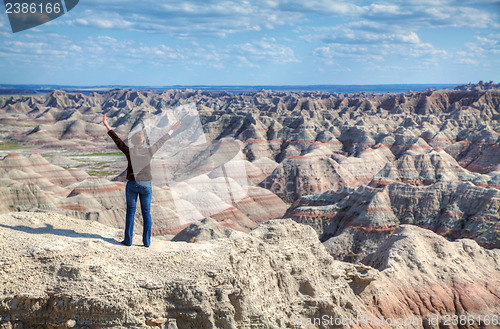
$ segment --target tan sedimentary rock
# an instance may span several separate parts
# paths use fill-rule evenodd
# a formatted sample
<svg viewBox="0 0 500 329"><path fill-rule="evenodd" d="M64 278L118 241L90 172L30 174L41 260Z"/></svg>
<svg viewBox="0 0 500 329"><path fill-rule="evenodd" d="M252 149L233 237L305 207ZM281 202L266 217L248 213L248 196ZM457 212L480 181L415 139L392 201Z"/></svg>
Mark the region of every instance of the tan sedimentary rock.
<svg viewBox="0 0 500 329"><path fill-rule="evenodd" d="M59 209L62 213L89 220L95 220L114 227L123 228L126 208L125 191L125 184L121 182L112 182L105 178L91 177L82 170L74 168L65 169L52 164L39 154L33 154L27 157L12 153L0 161L1 195L3 202L0 211L18 210ZM220 221L228 219L234 223L233 229L248 231L253 228L260 222L283 215L287 207L285 203L270 191L256 186L246 186L244 191L240 188L241 197L231 205L214 195L211 200L208 194L199 193L174 202L169 188L154 187L151 212L153 217L153 235L171 237L186 227L190 222L202 219L209 215ZM196 202L211 202L220 206L220 211L199 212ZM142 218L140 214L140 204L138 200L136 216L136 232L142 230ZM187 221L179 218L179 212L189 212ZM216 181L222 178L213 177ZM256 171L261 172L256 166Z"/></svg>
<svg viewBox="0 0 500 329"><path fill-rule="evenodd" d="M209 217L199 221L198 221L190 225L174 236L170 241L181 241L193 243L195 242L208 241L228 237L235 231L230 228L236 224L230 220L217 221Z"/></svg>
<svg viewBox="0 0 500 329"><path fill-rule="evenodd" d="M56 201L52 195L43 191L38 185L31 183L20 183L9 179L1 178L0 181L0 212L5 212L23 210L55 209L56 205L55 206Z"/></svg>
<svg viewBox="0 0 500 329"><path fill-rule="evenodd" d="M455 158L462 167L474 172L487 173L500 170L498 114L500 92L494 83L483 83L450 90L430 90L397 94L354 93L346 94L315 92L284 92L263 90L256 92L235 94L224 92L215 93L197 90L139 91L118 89L87 95L57 91L41 96L7 98L0 103L0 121L7 123L11 130L7 129L2 134L6 139L48 148L66 147L73 150L100 150L114 147L105 134L105 130L100 123L102 113L106 113L113 128L122 136L126 136L133 124L180 104L195 102L208 140L215 141L230 137L241 141L245 158L253 163L266 158L279 163L295 157L312 157L318 154L316 150L320 148L325 156L337 162L355 177L357 183L369 181L385 158L387 163L409 151L419 151L439 147ZM291 201L308 193L302 185L293 183L294 175L278 178L296 187ZM389 148L393 156L386 152L369 160L365 152L381 153L381 145Z"/></svg>
<svg viewBox="0 0 500 329"><path fill-rule="evenodd" d="M0 215L0 279L3 284L0 294L0 321L5 328L42 326L99 328L109 326L121 327L170 326L180 328L227 328L268 327L283 328L299 326L322 328L385 328L406 329L443 328L445 316L457 315L490 316L500 312L498 294L500 266L498 250L489 251L466 239L450 242L430 231L409 225L403 225L372 255L364 260L364 264L350 264L334 260L319 241L313 229L286 219L274 220L262 224L249 234L228 230L218 234L220 226L211 227L213 220L202 223L208 239L197 243L164 241L154 238L150 249L137 246L125 247L118 243L121 231L97 223L54 214L20 212ZM422 319L411 324L397 324L398 319ZM393 326L372 322L388 318L394 321ZM437 325L429 325L429 319L439 315ZM493 328L476 323L467 328Z"/></svg>
<svg viewBox="0 0 500 329"><path fill-rule="evenodd" d="M312 229L289 221L271 222L253 231L250 235L234 232L228 238L208 243L167 242L154 239L150 249L135 247L125 248L116 241L119 232L92 222L85 222L57 215L33 214L20 213L1 217L0 232L3 246L10 245L9 252L1 254L2 268L0 275L5 284L1 294L0 318L4 324L31 326L46 324L60 325L72 320L78 325L93 328L112 325L126 327L141 326L155 319L175 319L178 328L231 328L251 325L285 327L290 325L292 317L304 319L320 314L342 317L368 312L347 284L345 265L334 261L326 252ZM15 284L22 279L26 284Z"/></svg>
<svg viewBox="0 0 500 329"><path fill-rule="evenodd" d="M323 156L291 156L279 164L279 165L259 186L269 189L285 201L292 202L302 195L314 194L337 188L344 186L354 186L359 183L353 175L336 161L330 158Z"/></svg>
<svg viewBox="0 0 500 329"><path fill-rule="evenodd" d="M478 187L468 182L439 182L428 186L417 186L399 183L391 183L381 188L362 186L355 189L349 188L303 197L288 210L285 216L290 217L299 222L313 226L329 251L337 258L354 260L372 252L401 224L412 224L427 228L452 239L466 237L475 239L480 245L492 248L500 248L500 226L499 217L500 193L498 189Z"/></svg>
<svg viewBox="0 0 500 329"><path fill-rule="evenodd" d="M375 308L387 317L396 318L413 318L418 314L427 325L423 328L466 327L464 319L469 319L468 328L495 328L500 324L496 321L492 322L491 318L498 318L500 302L500 249L488 250L481 248L474 240L462 239L451 242L427 230L411 225L401 225L380 247L377 251L364 259L364 263L380 270L380 275L374 284L368 286L359 296L370 303L370 307ZM456 314L457 318L462 317L462 325L454 324L451 318L442 315L447 313Z"/></svg>
<svg viewBox="0 0 500 329"><path fill-rule="evenodd" d="M397 160L386 164L384 168L376 174L371 183L373 185L386 185L391 182L401 182L416 185L429 185L441 181L469 181L479 186L487 187L500 188L500 175L493 173L489 175L483 175L473 172L468 171L459 165L454 158L441 149L429 149L422 152L415 152L409 151L404 154Z"/></svg>
<svg viewBox="0 0 500 329"><path fill-rule="evenodd" d="M118 89L87 95L57 91L42 96L1 98L0 103L1 141L12 141L45 149L64 148L73 151L116 150L101 124L102 114L106 113L112 126L120 136L127 136L132 125L178 105L192 102L196 104L207 140L213 145L228 139L235 139L245 158L249 184L239 184L248 195L237 202L222 200L227 206L218 214L205 213L192 205L200 199L196 196L175 205L169 197L170 189L157 189L153 210L159 224L155 232L166 236L175 234L190 224L180 220L177 207L188 213L191 220L200 220L208 216L221 221L229 219L248 230L257 223L280 216L285 204L262 187L274 192L286 202L293 202L307 195L324 193L298 201L300 208L293 216L313 226L325 238L331 238L326 244L332 253L356 259L381 244L401 222L428 226L449 238L473 237L483 246L496 246L498 234L498 217L496 197L500 167L498 111L500 104L500 90L494 82L459 87L455 90L431 90L393 94L358 93L348 94L316 92L284 92L263 90L249 93L215 93L197 90L140 91ZM77 169L48 173L10 168L3 185L16 188L4 193L15 204L4 205L3 210L14 209L24 180L36 185L41 190L19 209L37 209L38 199L46 199L40 205L70 206L63 211L89 219L102 218L107 223L123 223L123 191L111 209L105 209L99 193L80 193L62 201L87 176ZM180 177L184 171L193 172L207 163L199 159L199 163L187 163L177 168ZM328 203L321 199L328 199L329 191L338 189L341 199ZM488 190L477 190L466 181ZM391 185L390 182L403 182L411 185ZM210 154L207 159L217 160L217 154ZM420 187L410 186L435 184L434 187ZM386 184L386 189L371 189ZM210 194L210 201L220 202ZM363 186L372 180L372 187ZM211 179L223 177L212 174ZM7 159L15 164L20 160Z"/></svg>
<svg viewBox="0 0 500 329"><path fill-rule="evenodd" d="M57 207L58 200L65 197L70 193L72 186L88 176L84 171L77 169L67 170L52 164L38 154L33 154L27 157L22 156L14 153L11 153L0 160L0 177L2 193L2 211L15 210L53 209Z"/></svg>
<svg viewBox="0 0 500 329"><path fill-rule="evenodd" d="M351 173L351 174L358 183L369 183L373 178L387 163L391 163L395 158L389 148L384 145L379 144L374 146L374 148L369 148L362 151L358 156L344 157L339 156L337 162L344 168Z"/></svg>
<svg viewBox="0 0 500 329"><path fill-rule="evenodd" d="M4 157L0 162L0 174L3 178L9 176L14 169L25 174L25 175L18 177L12 177L12 179L20 181L35 181L41 178L48 180L52 184L64 187L78 182L80 177L89 177L83 171L75 170L69 171L52 164L40 155L36 153L26 157L15 153L11 153Z"/></svg>
<svg viewBox="0 0 500 329"><path fill-rule="evenodd" d="M278 166L278 163L268 158L261 158L251 163L260 169L266 177L272 173L274 169Z"/></svg>

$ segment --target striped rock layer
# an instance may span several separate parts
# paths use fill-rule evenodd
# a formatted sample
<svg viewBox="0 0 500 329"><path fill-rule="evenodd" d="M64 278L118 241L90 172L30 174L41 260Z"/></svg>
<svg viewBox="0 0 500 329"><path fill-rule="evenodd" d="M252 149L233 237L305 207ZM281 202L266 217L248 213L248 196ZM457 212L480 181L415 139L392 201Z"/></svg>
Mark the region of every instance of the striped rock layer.
<svg viewBox="0 0 500 329"><path fill-rule="evenodd" d="M387 164L401 157L405 152L439 148L453 157L459 165L471 171L484 174L500 170L500 154L499 149L500 133L499 122L500 88L493 83L477 88L459 87L455 90L432 90L394 94L355 93L345 94L318 92L287 92L267 91L233 94L194 90L142 91L116 89L87 95L54 91L46 95L13 97L0 100L0 120L12 128L3 133L5 139L47 148L66 147L73 150L101 150L115 147L105 134L101 121L103 112L107 115L114 130L123 136L127 135L133 125L142 120L163 112L177 105L192 102L196 104L207 139L212 142L230 137L242 142L242 149L247 160L253 162L266 158L280 165L263 186L270 189L284 200L291 202L304 195L323 192L339 186L353 186L369 181ZM289 174L288 171L301 171L314 166L322 166L317 176ZM371 156L367 151L375 151Z"/></svg>
<svg viewBox="0 0 500 329"><path fill-rule="evenodd" d="M80 169L66 169L52 164L38 153L27 157L12 153L0 160L0 196L1 200L0 211L4 212L16 210L57 210L62 213L89 220L95 220L110 226L123 228L126 210L125 183L112 181L104 178L90 176ZM154 186L151 211L153 219L152 235L171 237L186 227L192 222L201 220L209 216L220 221L231 223L230 228L248 232L259 223L282 215L286 209L286 204L270 191L256 186L247 186L244 191L236 182L232 182L233 188L238 188L241 196L232 203L215 194L210 195L205 192L196 190L200 185L185 183L189 192L176 199L172 194L172 190L179 192L181 190ZM207 175L205 182L225 187L226 182L221 178L210 179ZM140 212L140 204L138 200L138 209L136 213L137 227L138 232L142 227L142 218ZM197 202L207 203L217 205L215 210L209 212L207 207L201 207ZM254 166L253 175L262 176L260 169ZM187 211L188 215L184 217L180 216Z"/></svg>
<svg viewBox="0 0 500 329"><path fill-rule="evenodd" d="M377 249L401 224L412 224L429 229L450 239L467 238L473 239L481 245L490 248L500 248L500 223L499 219L500 193L499 189L476 186L469 182L440 182L427 186L417 186L400 183L391 183L379 188L364 186L356 188L347 188L304 197L295 202L285 215L299 222L313 226L329 251L338 259L358 260Z"/></svg>

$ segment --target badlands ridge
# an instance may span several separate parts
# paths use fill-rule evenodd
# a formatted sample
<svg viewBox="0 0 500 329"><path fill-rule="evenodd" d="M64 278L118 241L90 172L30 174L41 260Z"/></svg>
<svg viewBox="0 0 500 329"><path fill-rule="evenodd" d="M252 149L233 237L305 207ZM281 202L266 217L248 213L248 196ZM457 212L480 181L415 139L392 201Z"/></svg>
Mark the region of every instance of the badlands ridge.
<svg viewBox="0 0 500 329"><path fill-rule="evenodd" d="M423 323L393 324L393 328L459 328L446 323L445 315L498 316L500 311L500 189L500 86L490 82L449 89L399 94L296 92L215 93L195 90L171 90L164 92L117 90L87 95L57 91L41 96L0 97L0 139L5 155L0 162L0 251L2 294L0 304L0 322L5 328L58 327L82 328L159 326L185 328L283 328L326 316L335 319L363 316L378 319L422 319ZM224 179L208 163L219 163L215 153L191 164L190 171L200 173L197 183L189 177L180 183L184 189L175 203L171 196L177 193L173 186L155 186L152 205L154 242L151 249L118 246L125 212L123 158L119 155L101 123L104 112L118 135L125 137L134 125L179 105L195 103L207 141L213 145L231 140L241 149L246 184L226 179L239 198L228 200L217 194L198 190L199 182L214 184ZM373 323L360 322L355 325L321 323L311 327L380 328ZM200 194L219 210L200 208ZM488 324L476 321L460 328L488 328ZM178 208L190 209L188 223L179 216ZM141 231L139 214L136 228Z"/></svg>

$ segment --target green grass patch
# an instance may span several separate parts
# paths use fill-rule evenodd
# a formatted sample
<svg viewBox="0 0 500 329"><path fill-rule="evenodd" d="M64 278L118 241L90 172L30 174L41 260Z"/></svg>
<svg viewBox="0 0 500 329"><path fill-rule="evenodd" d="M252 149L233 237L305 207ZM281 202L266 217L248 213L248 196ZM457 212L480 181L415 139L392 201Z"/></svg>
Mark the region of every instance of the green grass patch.
<svg viewBox="0 0 500 329"><path fill-rule="evenodd" d="M124 154L121 151L119 152L108 152L97 153L84 154L78 156L118 156Z"/></svg>
<svg viewBox="0 0 500 329"><path fill-rule="evenodd" d="M0 142L0 150L4 151L7 150L13 150L18 149L29 148L14 141L7 141L5 142Z"/></svg>
<svg viewBox="0 0 500 329"><path fill-rule="evenodd" d="M87 173L91 176L107 176L115 174L112 172L100 170L92 170Z"/></svg>
<svg viewBox="0 0 500 329"><path fill-rule="evenodd" d="M72 157L72 158L69 159L80 162L82 162L86 163L87 164L83 164L86 165L92 163L94 163L94 161L90 160L84 160L77 158Z"/></svg>
<svg viewBox="0 0 500 329"><path fill-rule="evenodd" d="M87 167L90 165L86 164L79 164L75 165L67 165L62 168L66 168L64 169L72 168L80 168Z"/></svg>

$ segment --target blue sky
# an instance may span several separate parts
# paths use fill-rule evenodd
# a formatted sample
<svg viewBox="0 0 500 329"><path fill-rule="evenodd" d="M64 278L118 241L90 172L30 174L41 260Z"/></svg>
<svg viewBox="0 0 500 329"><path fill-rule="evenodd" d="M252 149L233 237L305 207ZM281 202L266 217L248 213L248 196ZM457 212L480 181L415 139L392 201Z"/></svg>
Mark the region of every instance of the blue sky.
<svg viewBox="0 0 500 329"><path fill-rule="evenodd" d="M500 0L398 0L394 1L278 0L219 1L213 0L140 0L81 0L74 9L56 20L29 30L12 34L6 13L0 14L0 83L27 84L106 85L145 85L149 86L180 85L274 85L431 83L463 83L493 80L500 83Z"/></svg>

